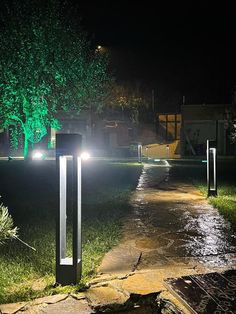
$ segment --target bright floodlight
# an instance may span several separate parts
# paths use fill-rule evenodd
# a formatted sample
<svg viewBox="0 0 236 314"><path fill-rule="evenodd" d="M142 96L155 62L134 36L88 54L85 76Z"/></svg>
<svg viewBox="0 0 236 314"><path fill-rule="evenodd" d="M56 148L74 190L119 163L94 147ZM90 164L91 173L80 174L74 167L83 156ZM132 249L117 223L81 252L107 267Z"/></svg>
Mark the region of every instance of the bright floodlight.
<svg viewBox="0 0 236 314"><path fill-rule="evenodd" d="M36 152L33 152L32 158L35 160L40 160L44 158L44 157L43 153L39 151L34 151Z"/></svg>
<svg viewBox="0 0 236 314"><path fill-rule="evenodd" d="M83 152L81 155L81 159L84 160L88 160L90 158L90 154L87 152Z"/></svg>

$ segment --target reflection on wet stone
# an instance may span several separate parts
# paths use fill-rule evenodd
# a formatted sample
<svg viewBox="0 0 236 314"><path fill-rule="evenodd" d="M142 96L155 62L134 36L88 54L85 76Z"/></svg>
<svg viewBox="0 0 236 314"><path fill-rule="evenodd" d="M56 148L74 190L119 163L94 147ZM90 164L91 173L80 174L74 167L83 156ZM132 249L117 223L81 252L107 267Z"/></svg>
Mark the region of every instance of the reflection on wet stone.
<svg viewBox="0 0 236 314"><path fill-rule="evenodd" d="M176 177L170 167L160 167L149 164L144 166L139 184L130 201L130 205L133 209L129 217L124 223L124 237L122 242L110 252L107 253L100 268L101 273L122 273L129 274L126 280L130 283L124 287L133 292L141 289L143 294L150 292L150 281L155 292L162 290L168 294L166 283L167 278L178 279L188 275L187 282L191 281L192 275L219 271L236 267L236 235L231 231L230 227L212 206L208 204L200 192L193 187L191 182L183 181L182 177ZM209 299L203 292L203 297L197 305L201 310L208 304ZM144 281L140 282L140 276L146 277ZM143 313L149 313L146 306ZM197 313L212 313L205 311ZM175 311L170 313L180 313Z"/></svg>
<svg viewBox="0 0 236 314"><path fill-rule="evenodd" d="M132 230L132 224L134 230L130 231L133 235L136 234L137 238L135 243L138 248L146 252L146 259L148 249L150 255L153 250L158 251L158 254L163 254L167 256L197 258L203 263L209 264L210 257L218 257L212 259L214 266L217 262L220 267L229 261L224 259L224 255L228 253L236 252L236 238L232 235L232 231L229 224L225 222L216 209L209 205L200 192L195 189L192 185L171 174L169 167L157 167L149 164L145 165L136 191L131 200L133 211L129 224ZM141 237L145 234L145 240ZM159 260L156 260L157 265Z"/></svg>

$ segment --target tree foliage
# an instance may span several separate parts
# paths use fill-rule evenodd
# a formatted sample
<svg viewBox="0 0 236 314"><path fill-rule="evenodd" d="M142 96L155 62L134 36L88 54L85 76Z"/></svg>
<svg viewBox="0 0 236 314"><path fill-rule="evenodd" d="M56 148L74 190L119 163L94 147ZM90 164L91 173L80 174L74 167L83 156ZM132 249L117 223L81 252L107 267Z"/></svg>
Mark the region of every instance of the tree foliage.
<svg viewBox="0 0 236 314"><path fill-rule="evenodd" d="M143 110L148 108L148 103L146 98L144 94L139 88L135 87L125 84L122 85L117 83L113 83L109 96L107 99L107 107L118 109L120 109L123 113L127 115L130 120L134 123L138 123L140 119L139 115Z"/></svg>
<svg viewBox="0 0 236 314"><path fill-rule="evenodd" d="M226 108L225 113L225 121L226 119L225 127L229 132L230 139L232 143L236 143L236 88L235 86L233 91L232 98L232 104Z"/></svg>
<svg viewBox="0 0 236 314"><path fill-rule="evenodd" d="M232 107L227 108L225 113L226 115L226 127L229 131L229 134L231 142L234 143L236 142L236 110L235 106L230 106Z"/></svg>
<svg viewBox="0 0 236 314"><path fill-rule="evenodd" d="M5 128L10 127L12 145L18 148L20 135L24 134L24 156L27 156L29 142L37 143L46 135L49 127L60 129L60 124L56 117L58 110L74 110L78 113L84 108L93 106L97 110L101 109L103 99L107 91L106 86L109 81L109 77L107 73L107 60L106 56L94 53L91 49L84 33L73 25L67 23L65 17L62 13L63 9L58 0L29 0L21 1L14 0L6 2L1 18L0 51L1 56L0 65L0 116L1 126Z"/></svg>

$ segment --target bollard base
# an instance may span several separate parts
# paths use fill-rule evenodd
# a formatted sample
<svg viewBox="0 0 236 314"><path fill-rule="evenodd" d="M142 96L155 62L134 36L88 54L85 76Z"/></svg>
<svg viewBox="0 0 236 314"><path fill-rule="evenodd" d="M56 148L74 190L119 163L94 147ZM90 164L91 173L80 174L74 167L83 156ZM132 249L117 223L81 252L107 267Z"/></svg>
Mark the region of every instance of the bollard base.
<svg viewBox="0 0 236 314"><path fill-rule="evenodd" d="M207 197L213 196L217 196L217 190L208 190Z"/></svg>
<svg viewBox="0 0 236 314"><path fill-rule="evenodd" d="M68 264L61 265L57 265L56 272L56 283L62 285L62 286L74 284L78 284L81 278L82 269L82 265L81 261L76 265L66 265Z"/></svg>

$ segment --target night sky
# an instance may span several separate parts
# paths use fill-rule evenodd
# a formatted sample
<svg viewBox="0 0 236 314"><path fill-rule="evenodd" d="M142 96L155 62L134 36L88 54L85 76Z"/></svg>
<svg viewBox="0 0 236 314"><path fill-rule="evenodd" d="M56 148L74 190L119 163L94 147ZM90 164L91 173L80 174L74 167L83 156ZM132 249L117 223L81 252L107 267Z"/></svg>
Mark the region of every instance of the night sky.
<svg viewBox="0 0 236 314"><path fill-rule="evenodd" d="M227 103L231 102L232 89L236 83L236 69L235 58L236 54L235 41L235 11L228 1L223 2L195 1L161 1L105 0L93 1L89 0L78 2L80 16L82 25L92 39L94 44L104 45L110 53L115 75L120 82L126 81L143 86L148 90L155 90L155 98L161 110L168 109L175 109L176 104L180 102L184 94L188 103Z"/></svg>

